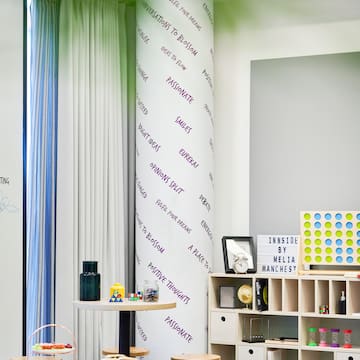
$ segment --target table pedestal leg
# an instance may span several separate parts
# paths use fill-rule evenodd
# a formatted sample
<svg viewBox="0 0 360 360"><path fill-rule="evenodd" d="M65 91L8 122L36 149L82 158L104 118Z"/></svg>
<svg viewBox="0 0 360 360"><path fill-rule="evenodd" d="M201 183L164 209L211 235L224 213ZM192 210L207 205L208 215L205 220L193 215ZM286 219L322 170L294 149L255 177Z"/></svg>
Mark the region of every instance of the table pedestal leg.
<svg viewBox="0 0 360 360"><path fill-rule="evenodd" d="M128 356L130 355L130 312L128 311L120 311L119 314L119 353Z"/></svg>

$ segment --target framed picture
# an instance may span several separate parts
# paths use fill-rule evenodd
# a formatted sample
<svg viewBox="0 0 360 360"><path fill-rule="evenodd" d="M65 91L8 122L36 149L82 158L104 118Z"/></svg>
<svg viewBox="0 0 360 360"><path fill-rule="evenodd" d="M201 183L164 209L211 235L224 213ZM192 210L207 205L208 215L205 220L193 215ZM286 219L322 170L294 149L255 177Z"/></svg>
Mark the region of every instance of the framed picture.
<svg viewBox="0 0 360 360"><path fill-rule="evenodd" d="M223 250L225 273L256 273L256 258L254 248L253 238L250 236L224 236L222 239L222 244Z"/></svg>

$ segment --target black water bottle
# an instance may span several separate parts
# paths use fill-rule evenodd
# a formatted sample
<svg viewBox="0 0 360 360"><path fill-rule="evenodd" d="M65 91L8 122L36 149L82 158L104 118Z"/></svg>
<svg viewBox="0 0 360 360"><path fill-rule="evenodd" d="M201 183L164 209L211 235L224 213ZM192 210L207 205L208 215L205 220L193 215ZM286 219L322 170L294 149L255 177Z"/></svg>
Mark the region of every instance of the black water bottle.
<svg viewBox="0 0 360 360"><path fill-rule="evenodd" d="M341 295L339 300L338 313L339 314L346 314L346 303L345 292L343 291L341 291Z"/></svg>
<svg viewBox="0 0 360 360"><path fill-rule="evenodd" d="M80 275L80 301L93 301L100 300L100 274L97 273L97 261L83 261L83 271Z"/></svg>

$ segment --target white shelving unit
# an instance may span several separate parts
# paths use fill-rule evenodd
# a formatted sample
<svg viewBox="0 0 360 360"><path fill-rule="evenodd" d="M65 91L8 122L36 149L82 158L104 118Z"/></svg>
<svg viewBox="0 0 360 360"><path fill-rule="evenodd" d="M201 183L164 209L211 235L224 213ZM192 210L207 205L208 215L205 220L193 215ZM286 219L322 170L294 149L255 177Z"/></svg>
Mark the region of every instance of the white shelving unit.
<svg viewBox="0 0 360 360"><path fill-rule="evenodd" d="M242 360L246 359L263 360L293 359L306 360L360 360L360 280L341 276L303 275L298 276L292 275L287 276L277 275L251 274L229 274L219 273L209 275L209 286L208 309L209 322L208 343L209 352L221 355L222 360ZM237 289L244 284L252 285L252 303L249 309L235 302L235 308L220 308L220 286L228 286ZM270 343L266 342L252 343L243 340L247 338L243 327L253 318L258 318L269 322L269 338L298 338L297 342L280 342ZM322 346L308 346L308 327L340 328L339 341L340 347ZM266 279L268 283L268 311L258 311L256 307L255 286L256 279ZM343 329L352 329L352 348L343 348ZM338 314L338 307L341 291L345 291L346 299L346 314ZM329 314L321 314L318 309L323 305L328 305ZM328 341L332 340L329 334ZM276 349L282 349L281 353Z"/></svg>

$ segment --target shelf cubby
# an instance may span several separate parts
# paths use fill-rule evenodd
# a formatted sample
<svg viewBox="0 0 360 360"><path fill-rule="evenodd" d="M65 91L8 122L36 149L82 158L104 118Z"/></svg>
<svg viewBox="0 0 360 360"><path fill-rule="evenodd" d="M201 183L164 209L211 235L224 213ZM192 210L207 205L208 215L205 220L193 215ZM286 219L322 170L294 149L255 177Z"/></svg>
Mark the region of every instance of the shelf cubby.
<svg viewBox="0 0 360 360"><path fill-rule="evenodd" d="M282 310L285 312L298 312L298 280L296 279L284 279L283 292L283 303Z"/></svg>
<svg viewBox="0 0 360 360"><path fill-rule="evenodd" d="M225 345L211 344L209 351L210 353L217 354L221 356L221 359L235 359L235 352L236 348L235 345Z"/></svg>
<svg viewBox="0 0 360 360"><path fill-rule="evenodd" d="M300 284L301 304L301 311L304 313L311 312L315 312L315 280L302 279Z"/></svg>
<svg viewBox="0 0 360 360"><path fill-rule="evenodd" d="M314 328L318 329L320 327L331 327L331 325L328 318L313 317L309 317L307 318L303 318L301 324L301 333L300 331L301 346L306 346L308 345L309 337L309 328ZM314 340L318 343L319 341L319 335L318 331L316 331Z"/></svg>
<svg viewBox="0 0 360 360"><path fill-rule="evenodd" d="M297 360L298 358L298 350L296 349L286 349L272 348L268 348L267 351L267 359L280 359L293 360ZM272 354L275 352L277 354Z"/></svg>
<svg viewBox="0 0 360 360"><path fill-rule="evenodd" d="M350 280L349 283L349 288L347 296L347 312L349 315L353 315L360 316L360 281L358 280Z"/></svg>
<svg viewBox="0 0 360 360"><path fill-rule="evenodd" d="M329 302L330 304L329 297L329 282L328 280L318 279L315 284L316 288L315 299L315 312L319 313L319 310L320 306L325 306L329 307Z"/></svg>
<svg viewBox="0 0 360 360"><path fill-rule="evenodd" d="M248 284L254 289L253 282L253 277L246 278L248 277L240 277L235 275L233 276L226 275L219 278L216 277L210 278L209 291L209 305L212 309L216 308L220 308L220 286L225 286L234 287L236 291L238 290L241 285ZM239 307L245 307L245 305L240 305L239 303ZM253 292L253 300L254 298L254 290ZM235 295L236 297L236 292ZM253 308L253 303L252 306Z"/></svg>
<svg viewBox="0 0 360 360"><path fill-rule="evenodd" d="M298 338L298 316L293 316L271 315L267 317L270 324L270 338Z"/></svg>
<svg viewBox="0 0 360 360"><path fill-rule="evenodd" d="M241 328L242 330L241 324L238 313L234 312L217 310L212 310L210 317L210 330L209 335L211 343L228 344L232 344L236 343L240 341L242 337ZM232 329L231 333L228 333L228 329Z"/></svg>
<svg viewBox="0 0 360 360"><path fill-rule="evenodd" d="M342 290L347 298L346 281L342 280L331 280L330 283L330 302L329 306L330 306L329 310L330 314L338 314L340 313L339 308L339 302L342 292Z"/></svg>
<svg viewBox="0 0 360 360"><path fill-rule="evenodd" d="M241 338L242 342L257 342L258 340L260 343L262 338L264 342L269 336L269 327L270 323L268 317L259 315L251 314L253 315L248 315L242 316L240 321L241 325Z"/></svg>
<svg viewBox="0 0 360 360"><path fill-rule="evenodd" d="M330 352L315 351L307 350L302 350L301 353L301 360L334 360L334 354Z"/></svg>
<svg viewBox="0 0 360 360"><path fill-rule="evenodd" d="M282 279L276 278L273 278L269 279L269 288L268 297L269 311L275 312L278 311L282 311Z"/></svg>

